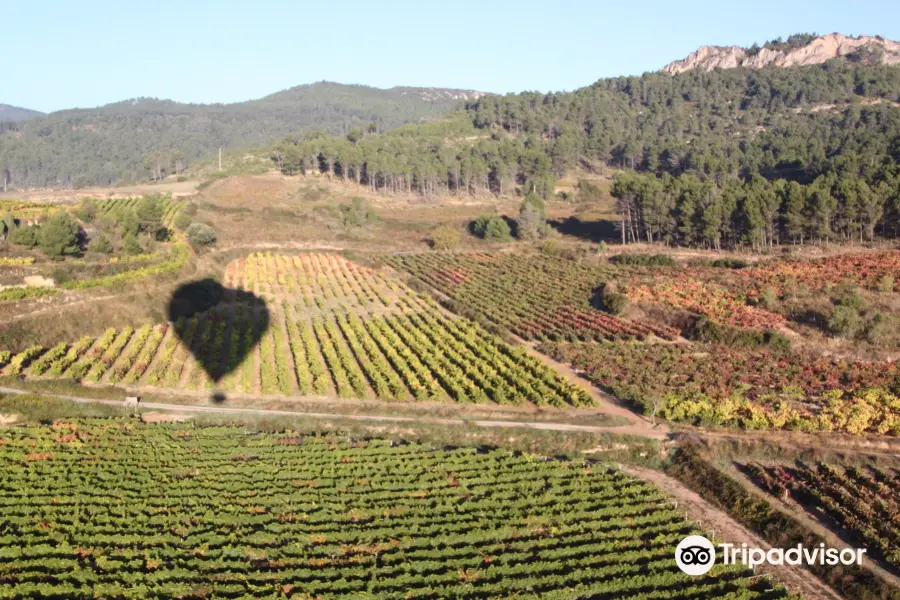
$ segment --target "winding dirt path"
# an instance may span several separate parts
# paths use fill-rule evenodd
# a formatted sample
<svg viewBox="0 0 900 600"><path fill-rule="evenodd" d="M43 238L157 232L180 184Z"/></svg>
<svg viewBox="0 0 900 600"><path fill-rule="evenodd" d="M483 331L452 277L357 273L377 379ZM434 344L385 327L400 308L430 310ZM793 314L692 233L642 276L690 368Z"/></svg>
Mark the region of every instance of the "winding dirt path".
<svg viewBox="0 0 900 600"><path fill-rule="evenodd" d="M654 484L676 500L678 509L686 513L690 519L702 524L703 530L714 530L716 537L737 544L746 543L750 546L767 550L772 547L764 540L738 523L723 511L715 507L680 482L659 471L635 466L620 466L621 470L636 477ZM755 573L768 575L786 587L789 592L802 594L805 600L844 600L841 596L801 566L773 566L765 565L757 568Z"/></svg>

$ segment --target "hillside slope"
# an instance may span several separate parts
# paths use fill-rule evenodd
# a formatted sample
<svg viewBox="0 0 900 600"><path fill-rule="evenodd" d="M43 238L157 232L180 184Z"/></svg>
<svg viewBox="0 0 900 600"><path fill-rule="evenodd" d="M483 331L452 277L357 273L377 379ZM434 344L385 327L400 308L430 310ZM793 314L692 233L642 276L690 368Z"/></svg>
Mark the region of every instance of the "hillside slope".
<svg viewBox="0 0 900 600"><path fill-rule="evenodd" d="M0 104L0 123L23 121L44 115L44 113L37 111L5 104Z"/></svg>
<svg viewBox="0 0 900 600"><path fill-rule="evenodd" d="M820 64L832 59L839 58L849 61L870 64L900 64L900 43L877 36L851 37L835 33L816 37L801 34L789 37L787 42L777 40L747 49L736 46L703 46L683 59L664 66L663 71L674 74L697 69L708 71L718 68L730 68L743 67L750 68L806 66Z"/></svg>
<svg viewBox="0 0 900 600"><path fill-rule="evenodd" d="M622 221L636 220L636 227L620 227L621 239L663 239L681 244L735 247L772 244L774 239L859 239L900 235L900 67L832 61L823 64L786 68L694 70L674 75L662 72L601 80L569 93L524 93L480 98L454 117L355 140L291 137L273 149L272 156L285 174L323 171L384 194L417 194L428 202L448 196L519 196L532 192L548 200L557 194L556 178L579 168L602 173L611 166L638 172L618 177L613 187ZM587 185L578 195L597 195Z"/></svg>
<svg viewBox="0 0 900 600"><path fill-rule="evenodd" d="M231 104L185 104L167 100L143 98L124 101L97 108L59 111L12 126L10 131L0 134L0 170L8 170L9 184L16 188L54 186L110 185L179 171L193 160L211 153L220 147L246 147L265 144L290 133L317 130L334 135L344 135L354 127L365 128L373 123L380 132L407 123L440 116L450 111L460 102L478 98L481 94L473 91L431 88L395 88L386 90L362 86L320 82L295 87L255 100Z"/></svg>

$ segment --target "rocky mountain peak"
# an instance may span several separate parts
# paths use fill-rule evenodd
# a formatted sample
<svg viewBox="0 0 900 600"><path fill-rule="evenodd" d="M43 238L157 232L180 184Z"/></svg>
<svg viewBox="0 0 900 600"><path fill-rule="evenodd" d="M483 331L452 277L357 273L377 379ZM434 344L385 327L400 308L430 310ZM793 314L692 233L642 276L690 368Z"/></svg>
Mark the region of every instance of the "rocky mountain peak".
<svg viewBox="0 0 900 600"><path fill-rule="evenodd" d="M696 69L710 71L717 68L761 68L769 66L786 67L819 64L834 58L841 58L874 64L900 64L900 43L886 39L880 36L867 36L851 37L836 33L813 38L799 47L794 47L790 44L769 42L760 48L747 49L736 46L703 46L683 59L664 66L663 71L674 74Z"/></svg>

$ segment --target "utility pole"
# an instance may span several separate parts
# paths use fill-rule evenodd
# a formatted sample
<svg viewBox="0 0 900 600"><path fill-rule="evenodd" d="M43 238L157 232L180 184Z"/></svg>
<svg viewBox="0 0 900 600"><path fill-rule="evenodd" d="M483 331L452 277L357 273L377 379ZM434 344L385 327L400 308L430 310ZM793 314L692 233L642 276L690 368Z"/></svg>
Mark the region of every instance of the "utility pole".
<svg viewBox="0 0 900 600"><path fill-rule="evenodd" d="M222 149L220 146L219 150L218 161L218 171L222 171Z"/></svg>

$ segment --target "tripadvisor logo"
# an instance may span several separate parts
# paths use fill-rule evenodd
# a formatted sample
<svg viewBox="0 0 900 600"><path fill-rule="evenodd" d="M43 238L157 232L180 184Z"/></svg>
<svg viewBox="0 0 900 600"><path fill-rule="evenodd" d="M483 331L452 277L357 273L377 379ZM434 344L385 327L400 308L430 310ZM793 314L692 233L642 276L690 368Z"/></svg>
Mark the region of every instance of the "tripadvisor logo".
<svg viewBox="0 0 900 600"><path fill-rule="evenodd" d="M692 535L683 539L677 546L675 557L676 563L680 569L688 575L697 576L707 573L714 566L716 555L714 545L707 538L697 535Z"/></svg>
<svg viewBox="0 0 900 600"><path fill-rule="evenodd" d="M776 565L822 565L835 566L839 564L848 565L861 565L866 549L843 548L845 549L826 548L824 543L820 543L818 547L807 548L801 545L787 549L778 548L764 549L726 543L717 545L721 552L720 556L724 565L742 564L753 569L763 564ZM681 570L688 575L697 576L707 573L716 563L716 548L707 538L697 535L692 535L683 539L677 546L675 556L676 563Z"/></svg>

